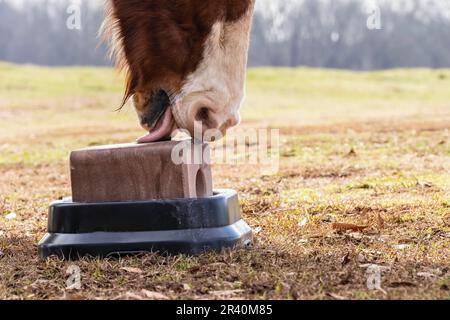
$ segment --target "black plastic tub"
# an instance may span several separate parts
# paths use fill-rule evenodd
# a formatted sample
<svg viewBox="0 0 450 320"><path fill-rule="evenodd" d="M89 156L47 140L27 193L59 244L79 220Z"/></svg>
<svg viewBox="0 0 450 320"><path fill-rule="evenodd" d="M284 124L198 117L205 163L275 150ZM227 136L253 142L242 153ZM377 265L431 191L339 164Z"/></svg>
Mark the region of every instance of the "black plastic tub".
<svg viewBox="0 0 450 320"><path fill-rule="evenodd" d="M97 203L91 204L75 203L70 200L55 201L49 208L48 232L38 244L39 255L43 258L54 255L67 259L76 259L83 256L104 257L114 255L124 255L151 252L173 255L180 254L197 255L206 251L220 251L225 248L248 245L252 238L251 228L242 220L237 193L232 190L217 190L213 196L208 198L190 199L157 200L138 202Z"/></svg>

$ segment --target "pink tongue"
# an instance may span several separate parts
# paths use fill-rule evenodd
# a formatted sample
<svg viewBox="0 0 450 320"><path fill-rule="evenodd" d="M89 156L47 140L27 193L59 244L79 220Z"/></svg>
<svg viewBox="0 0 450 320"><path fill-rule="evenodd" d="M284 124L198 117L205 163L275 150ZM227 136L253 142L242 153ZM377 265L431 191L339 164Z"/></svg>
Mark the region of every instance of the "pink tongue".
<svg viewBox="0 0 450 320"><path fill-rule="evenodd" d="M158 122L154 129L153 129L146 135L142 137L137 140L138 143L148 143L155 142L163 140L170 138L172 132L176 129L176 125L170 107L169 107Z"/></svg>

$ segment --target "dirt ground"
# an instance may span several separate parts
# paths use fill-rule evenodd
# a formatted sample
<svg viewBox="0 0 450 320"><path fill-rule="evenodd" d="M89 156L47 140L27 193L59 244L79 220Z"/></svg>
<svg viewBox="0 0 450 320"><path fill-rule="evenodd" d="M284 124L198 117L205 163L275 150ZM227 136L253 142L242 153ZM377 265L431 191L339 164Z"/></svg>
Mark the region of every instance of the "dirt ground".
<svg viewBox="0 0 450 320"><path fill-rule="evenodd" d="M151 254L115 259L86 258L79 261L69 262L53 258L42 260L37 257L37 243L46 232L47 208L51 201L70 195L67 156L71 149L88 145L132 141L140 132L134 125L133 114L102 116L119 93L78 99L72 104L60 97L40 98L36 101L7 99L0 101L0 249L0 299L324 299L450 299L450 100L430 101L425 98L416 102L425 108L414 112L391 111L400 104L390 101L392 108L378 109L373 107L358 118L332 122L327 111L310 119L292 119L273 125L281 130L279 170L273 175L262 174L257 166L246 164L214 165L214 186L235 188L239 193L243 215L254 231L254 241L250 248L196 257L179 256L167 257ZM81 269L81 290L68 290L66 282L68 268L74 264ZM253 127L268 122L264 119L244 119L243 127ZM256 90L256 85L251 82L249 92L250 105ZM70 108L61 108L61 101Z"/></svg>

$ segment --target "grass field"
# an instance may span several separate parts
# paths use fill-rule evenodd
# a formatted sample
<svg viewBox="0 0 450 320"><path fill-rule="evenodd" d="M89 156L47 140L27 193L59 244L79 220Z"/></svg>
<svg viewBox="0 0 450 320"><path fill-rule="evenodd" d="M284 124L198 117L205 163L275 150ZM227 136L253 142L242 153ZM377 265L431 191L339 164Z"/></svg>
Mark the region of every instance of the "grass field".
<svg viewBox="0 0 450 320"><path fill-rule="evenodd" d="M230 298L298 299L450 299L450 70L400 70L365 73L308 69L254 69L249 71L247 99L242 114L244 128L279 128L281 133L280 170L275 175L264 175L253 165L216 165L213 169L215 187L232 187L239 192L244 216L255 232L255 241L249 249L192 257L161 257L155 254L118 259L85 259L75 262L37 259L36 244L46 232L47 207L50 202L70 194L67 160L70 150L91 145L132 141L142 133L130 106L119 112L115 111L121 98L122 80L113 70L97 68L62 68L54 69L4 64L0 65L0 298L13 299L127 299ZM82 290L66 290L66 270L73 263L82 270ZM382 267L381 289L369 290L367 284L369 264ZM363 230L348 231L337 228L340 222L368 227Z"/></svg>

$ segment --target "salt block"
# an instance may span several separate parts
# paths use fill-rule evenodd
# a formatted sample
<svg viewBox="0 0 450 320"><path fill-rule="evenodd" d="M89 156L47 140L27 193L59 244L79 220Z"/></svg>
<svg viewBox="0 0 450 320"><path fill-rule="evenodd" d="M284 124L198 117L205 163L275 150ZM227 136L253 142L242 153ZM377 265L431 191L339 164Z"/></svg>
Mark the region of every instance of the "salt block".
<svg viewBox="0 0 450 320"><path fill-rule="evenodd" d="M210 150L207 144L194 145L191 141L175 142L170 141L147 144L133 144L102 146L78 150L71 153L70 162L72 193L73 202L86 203L92 203L140 201L159 199L198 198L209 197L213 195L212 186L212 179L209 155Z"/></svg>

